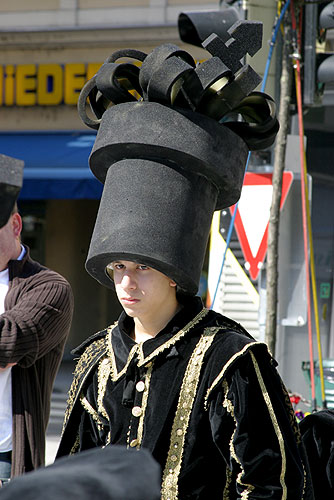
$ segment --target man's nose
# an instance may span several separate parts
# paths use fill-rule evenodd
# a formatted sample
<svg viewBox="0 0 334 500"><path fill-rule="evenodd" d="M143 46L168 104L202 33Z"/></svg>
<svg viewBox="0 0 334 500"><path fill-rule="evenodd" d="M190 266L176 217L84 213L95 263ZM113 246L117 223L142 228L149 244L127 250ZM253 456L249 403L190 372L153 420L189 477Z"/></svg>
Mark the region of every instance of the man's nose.
<svg viewBox="0 0 334 500"><path fill-rule="evenodd" d="M125 272L122 278L122 284L123 288L128 288L135 289L136 287L136 282L134 278L133 273L129 272Z"/></svg>

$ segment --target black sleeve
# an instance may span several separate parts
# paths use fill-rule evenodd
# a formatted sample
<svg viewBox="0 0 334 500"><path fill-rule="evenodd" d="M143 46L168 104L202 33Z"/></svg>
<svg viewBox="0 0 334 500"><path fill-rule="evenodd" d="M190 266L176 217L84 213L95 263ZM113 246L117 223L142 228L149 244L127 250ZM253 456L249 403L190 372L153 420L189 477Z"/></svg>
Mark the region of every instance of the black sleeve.
<svg viewBox="0 0 334 500"><path fill-rule="evenodd" d="M98 374L94 368L80 389L80 380L75 373L69 393L69 397L66 411L60 443L57 453L57 458L94 448L104 446L108 443L110 427L108 419L99 411L98 404Z"/></svg>
<svg viewBox="0 0 334 500"><path fill-rule="evenodd" d="M231 491L231 498L255 500L259 499L302 500L304 493L305 473L300 451L300 435L288 395L282 381L268 357L262 357L261 352L256 355L250 351L235 363L222 383L222 387L210 407L211 426L215 442L224 457L228 467L228 487Z"/></svg>
<svg viewBox="0 0 334 500"><path fill-rule="evenodd" d="M79 447L78 451L81 451L96 447L103 446L108 443L109 423L108 419L102 413L99 408L98 399L98 376L95 371L92 381L80 395L80 403L82 408L82 412L79 427Z"/></svg>

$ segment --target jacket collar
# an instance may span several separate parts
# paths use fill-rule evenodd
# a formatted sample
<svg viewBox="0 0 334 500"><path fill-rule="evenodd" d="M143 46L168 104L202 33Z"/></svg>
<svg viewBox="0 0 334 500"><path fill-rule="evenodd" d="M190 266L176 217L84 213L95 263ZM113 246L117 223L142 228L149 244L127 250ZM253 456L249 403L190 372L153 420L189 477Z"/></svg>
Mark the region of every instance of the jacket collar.
<svg viewBox="0 0 334 500"><path fill-rule="evenodd" d="M108 334L108 339L109 353L112 361L114 377L118 378L122 375L133 358L137 357L138 366L144 366L152 360L163 351L170 350L169 355L178 355L176 344L196 325L207 315L209 311L203 307L203 303L199 297L191 297L184 302L182 308L160 332L153 338L138 344L130 337L130 333L133 328L133 319L128 316L123 312L120 316L118 323L114 328L110 328Z"/></svg>
<svg viewBox="0 0 334 500"><path fill-rule="evenodd" d="M10 260L8 263L9 275L9 279L11 282L13 278L22 274L25 265L26 265L27 261L31 260L30 257L30 250L28 246L24 245L23 245L26 251L25 254L21 260Z"/></svg>

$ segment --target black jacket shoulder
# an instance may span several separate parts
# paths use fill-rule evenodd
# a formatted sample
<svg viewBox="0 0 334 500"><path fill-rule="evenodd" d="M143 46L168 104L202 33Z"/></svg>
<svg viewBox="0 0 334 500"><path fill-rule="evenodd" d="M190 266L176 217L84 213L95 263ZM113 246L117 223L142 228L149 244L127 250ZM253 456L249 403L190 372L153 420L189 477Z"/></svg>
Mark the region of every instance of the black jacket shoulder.
<svg viewBox="0 0 334 500"><path fill-rule="evenodd" d="M107 336L109 332L115 325L112 325L102 330L95 333L86 339L79 345L72 350L71 353L72 354L76 356L81 356L88 347Z"/></svg>

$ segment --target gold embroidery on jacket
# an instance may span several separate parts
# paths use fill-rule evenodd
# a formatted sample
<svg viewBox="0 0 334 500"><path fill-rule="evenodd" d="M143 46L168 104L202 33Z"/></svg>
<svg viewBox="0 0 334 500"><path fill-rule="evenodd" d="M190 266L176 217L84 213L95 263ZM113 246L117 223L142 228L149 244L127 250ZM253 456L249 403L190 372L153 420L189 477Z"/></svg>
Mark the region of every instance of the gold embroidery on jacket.
<svg viewBox="0 0 334 500"><path fill-rule="evenodd" d="M291 427L295 435L298 448L301 444L302 439L301 436L300 429L298 425L297 421L291 402L289 394L282 380L281 381L282 392L283 392ZM305 497L306 490L307 476L304 463L302 463L303 471L303 488L302 499L306 498Z"/></svg>
<svg viewBox="0 0 334 500"><path fill-rule="evenodd" d="M103 416L109 420L109 418L103 404L103 400L106 390L108 379L111 371L110 360L107 358L103 358L100 362L98 366L98 387L97 406L98 412L100 412Z"/></svg>
<svg viewBox="0 0 334 500"><path fill-rule="evenodd" d="M234 445L233 446L234 437L236 432L237 424L235 417L233 404L232 403L228 398L227 393L228 395L229 388L228 384L226 380L224 380L222 384L224 395L223 407L227 409L228 413L230 414L233 419L235 425L234 430L234 431L231 436L230 440L229 445L231 456L239 465L241 465L239 460L235 452Z"/></svg>
<svg viewBox="0 0 334 500"><path fill-rule="evenodd" d="M170 339L164 343L145 358L141 344L141 348L139 351L139 360L138 365L139 367L144 365L150 361L156 356L165 350L169 348L181 339L185 335L208 314L209 310L204 307L185 327L178 332Z"/></svg>
<svg viewBox="0 0 334 500"><path fill-rule="evenodd" d="M223 500L230 500L230 486L232 482L232 473L229 467L227 465L226 467L226 481L223 494Z"/></svg>
<svg viewBox="0 0 334 500"><path fill-rule="evenodd" d="M111 377L113 381L117 381L126 371L133 357L138 353L138 368L146 364L159 354L173 345L185 335L198 323L208 314L209 310L204 307L185 327L177 332L174 336L152 352L152 353L145 358L143 351L143 342L134 345L131 349L126 364L119 373L117 369L116 361L112 345L112 331L114 327L108 327L107 342L107 346L112 368L111 371Z"/></svg>
<svg viewBox="0 0 334 500"><path fill-rule="evenodd" d="M170 444L163 476L162 487L161 491L162 495L162 500L178 500L178 481L181 468L185 439L191 413L199 382L204 356L211 345L217 332L221 327L216 328L206 328L204 331L193 352L187 366L180 391L178 404L172 427Z"/></svg>
<svg viewBox="0 0 334 500"><path fill-rule="evenodd" d="M148 367L147 372L145 378L145 388L143 394L141 407L142 409L142 413L138 424L137 439L138 443L137 445L137 449L139 449L141 445L143 436L144 422L147 405L149 393L150 384L152 372L154 364L153 363Z"/></svg>
<svg viewBox="0 0 334 500"><path fill-rule="evenodd" d="M280 480L282 488L282 500L286 500L287 496L287 488L285 483L286 467L286 457L285 452L284 439L279 426L270 398L257 362L255 356L251 351L251 356L258 380L262 391L263 397L267 406L270 417L277 437L281 453L282 465L281 469Z"/></svg>
<svg viewBox="0 0 334 500"><path fill-rule="evenodd" d="M89 413L95 422L97 426L97 427L100 431L103 427L103 424L100 418L98 413L89 402L83 394L80 395L80 400L81 404L85 410Z"/></svg>
<svg viewBox="0 0 334 500"><path fill-rule="evenodd" d="M126 439L127 444L127 448L131 447L130 446L130 442L131 428L131 422L130 422L127 433L127 441Z"/></svg>
<svg viewBox="0 0 334 500"><path fill-rule="evenodd" d="M240 467L240 471L237 477L236 481L244 488L241 494L241 499L246 500L249 498L249 494L254 490L254 486L249 484L243 483L242 478L244 474L244 470L240 461L236 453L234 445L234 440L237 429L237 422L235 416L234 407L232 403L228 398L228 392L229 388L226 380L224 380L222 384L225 396L224 398L223 405L227 410L230 414L234 421L235 427L234 432L232 433L229 445L230 451L231 456Z"/></svg>
<svg viewBox="0 0 334 500"><path fill-rule="evenodd" d="M117 371L117 366L115 356L112 345L112 332L113 328L108 329L107 341L107 345L108 353L111 363L111 370L110 374L111 378L114 382L121 378L123 374L125 374L128 367L132 359L139 349L140 344L135 344L131 349L129 353L128 358L126 363L120 372Z"/></svg>
<svg viewBox="0 0 334 500"><path fill-rule="evenodd" d="M265 343L256 341L257 342L252 342L244 346L242 350L234 354L228 361L224 366L221 371L208 389L204 400L204 407L207 411L208 407L208 399L213 389L218 385L225 375L226 372L230 365L239 357L245 354L249 348L253 347L255 345L260 345L258 344L266 345Z"/></svg>
<svg viewBox="0 0 334 500"><path fill-rule="evenodd" d="M79 432L76 437L75 441L70 451L69 455L72 455L78 452L79 447L80 443L80 439Z"/></svg>
<svg viewBox="0 0 334 500"><path fill-rule="evenodd" d="M80 388L88 375L90 366L94 360L103 355L105 347L105 337L94 342L88 346L80 357L77 363L74 371L73 378L71 386L69 390L69 394L64 419L62 431L62 436L66 426L76 400L80 391Z"/></svg>
<svg viewBox="0 0 334 500"><path fill-rule="evenodd" d="M111 430L109 430L106 440L105 445L104 444L103 448L111 443Z"/></svg>
<svg viewBox="0 0 334 500"><path fill-rule="evenodd" d="M300 445L302 439L301 436L300 429L298 425L297 421L291 402L289 394L282 380L281 381L282 393L283 393L290 422L290 424L294 432L298 446Z"/></svg>
<svg viewBox="0 0 334 500"><path fill-rule="evenodd" d="M303 462L302 467L303 465L303 490L301 500L303 500L305 498L306 488L307 479L305 467Z"/></svg>

